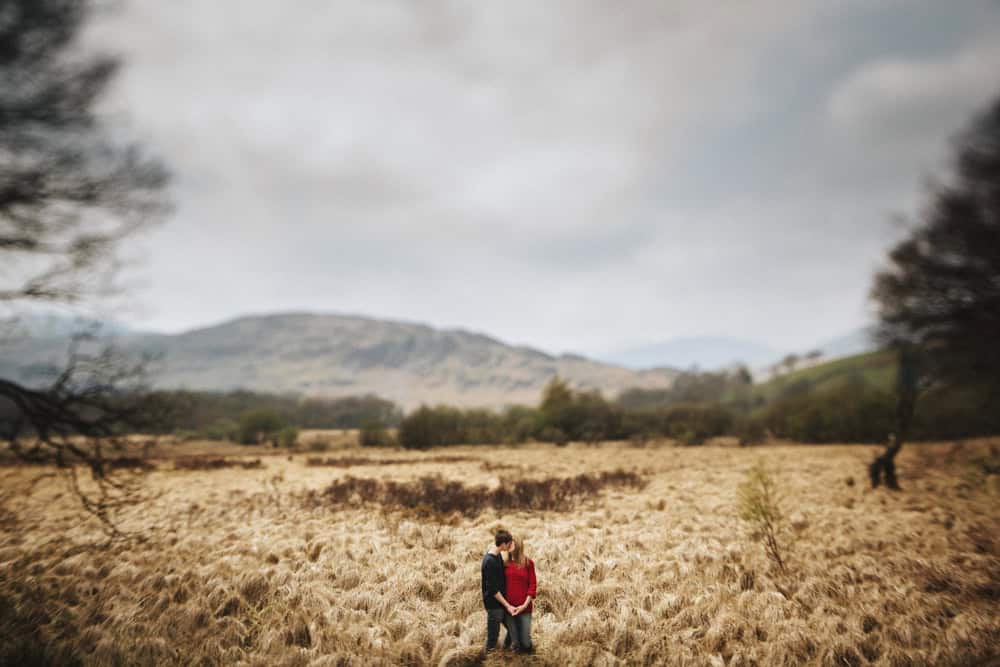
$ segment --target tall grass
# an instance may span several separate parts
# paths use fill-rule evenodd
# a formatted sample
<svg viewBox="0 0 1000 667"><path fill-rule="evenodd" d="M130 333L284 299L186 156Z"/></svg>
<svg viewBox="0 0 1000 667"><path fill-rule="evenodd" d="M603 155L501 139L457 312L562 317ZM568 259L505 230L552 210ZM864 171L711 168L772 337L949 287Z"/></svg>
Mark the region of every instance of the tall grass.
<svg viewBox="0 0 1000 667"><path fill-rule="evenodd" d="M266 472L238 469L150 472L149 481L159 493L154 502L123 517L124 529L144 529L149 539L102 547L100 528L82 517L55 477L33 484L39 469L5 470L6 509L17 517L16 525L0 524L0 664L167 665L480 665L485 631L479 580L479 561L497 525L526 538L540 581L532 629L538 653L518 664L555 665L983 665L995 664L1000 638L997 583L1000 516L996 475L976 462L989 448L971 442L950 465L942 462L949 446L904 449L898 461L908 489L899 495L873 492L844 478L863 474L868 447L802 447L666 449L571 445L564 449L526 446L510 453L524 480L597 473L611 464L644 471L645 487L612 486L574 501L569 511L498 509L446 523L401 512L372 512L373 505L333 505L321 494L345 472L269 457ZM765 552L747 539L734 508L747 468L757 457L782 481L788 530L795 533L794 565L777 579ZM474 465L442 466L443 479L468 487L495 487L496 473ZM385 466L373 471L374 483L416 484L420 470L410 466ZM311 489L322 502L306 507L294 500ZM510 654L485 659L487 665L510 665ZM962 476L973 464L983 477L972 483ZM934 464L919 468L918 449ZM285 480L273 490L267 480L280 474ZM474 458L479 449L451 450Z"/></svg>

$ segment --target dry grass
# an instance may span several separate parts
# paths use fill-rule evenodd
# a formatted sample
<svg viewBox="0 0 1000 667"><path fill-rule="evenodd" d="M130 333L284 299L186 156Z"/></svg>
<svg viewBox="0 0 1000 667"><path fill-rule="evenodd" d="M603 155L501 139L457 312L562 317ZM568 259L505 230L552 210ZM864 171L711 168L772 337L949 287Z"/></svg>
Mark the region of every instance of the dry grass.
<svg viewBox="0 0 1000 667"><path fill-rule="evenodd" d="M900 462L903 493L871 492L860 482L873 447L664 448L527 446L504 451L503 459L523 470L521 481L596 475L620 467L644 472L645 489L621 488L573 499L564 512L492 508L479 515L421 519L363 503L301 502L346 479L345 471L278 457L263 458L261 468L150 472L149 483L162 493L149 505L122 517L123 528L148 532L149 540L99 548L100 529L83 516L55 477L39 480L39 468L4 469L0 542L0 664L32 660L39 664L235 664L256 665L479 664L485 626L479 587L479 562L492 530L501 524L524 536L538 569L540 592L533 623L538 654L530 659L499 655L485 664L503 664L850 665L996 665L1000 637L999 482L989 470L989 443L970 443L945 466L949 445L904 448ZM738 517L737 488L758 458L769 468L781 492L792 538L784 574L774 567ZM482 466L496 455L479 447L448 450L471 461L436 465L444 480L469 488L497 489L500 472ZM416 485L427 467L399 465L372 468L374 484Z"/></svg>

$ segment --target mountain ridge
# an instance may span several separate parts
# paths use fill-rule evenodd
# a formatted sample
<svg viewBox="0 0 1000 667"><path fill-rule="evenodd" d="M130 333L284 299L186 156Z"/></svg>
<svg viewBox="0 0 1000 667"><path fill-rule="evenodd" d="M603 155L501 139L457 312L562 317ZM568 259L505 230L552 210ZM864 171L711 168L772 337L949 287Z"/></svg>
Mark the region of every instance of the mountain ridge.
<svg viewBox="0 0 1000 667"><path fill-rule="evenodd" d="M396 401L408 409L425 402L496 408L512 403L536 404L546 383L557 374L578 389L598 389L610 397L629 387L668 387L678 372L672 369L632 370L573 354L554 355L532 347L510 345L483 333L454 328L439 329L423 323L383 320L367 316L291 311L287 312L250 314L177 333L126 333L112 338L123 349L134 353L149 352L163 357L151 367L151 383L157 387L223 391L238 389L335 397L371 393ZM19 376L26 367L35 369L44 364L58 365L64 358L66 337L42 339L25 337L0 346L0 374Z"/></svg>

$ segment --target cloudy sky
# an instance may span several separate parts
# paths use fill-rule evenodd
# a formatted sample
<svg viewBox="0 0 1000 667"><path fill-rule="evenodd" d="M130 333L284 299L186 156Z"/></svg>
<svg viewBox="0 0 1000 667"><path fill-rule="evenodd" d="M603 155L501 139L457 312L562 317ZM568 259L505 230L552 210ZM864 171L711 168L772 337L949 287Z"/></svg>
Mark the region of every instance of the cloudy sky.
<svg viewBox="0 0 1000 667"><path fill-rule="evenodd" d="M123 0L121 10L94 25L89 42L122 55L127 64L105 104L108 114L163 157L175 173L173 217L132 247L136 307L126 316L134 325L173 332L247 313L292 310L356 313L487 332L510 342L591 355L679 336L720 335L755 339L784 350L799 350L862 325L871 315L866 296L872 273L901 229L891 218L916 206L928 178L941 172L948 137L1000 89L1000 3L883 0L661 1L407 1Z"/></svg>

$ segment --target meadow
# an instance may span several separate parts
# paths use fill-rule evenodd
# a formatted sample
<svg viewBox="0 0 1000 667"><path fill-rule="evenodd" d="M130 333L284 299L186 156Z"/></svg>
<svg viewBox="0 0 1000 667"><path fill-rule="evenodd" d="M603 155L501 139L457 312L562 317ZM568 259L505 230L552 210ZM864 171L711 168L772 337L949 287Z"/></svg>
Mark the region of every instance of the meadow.
<svg viewBox="0 0 1000 667"><path fill-rule="evenodd" d="M640 448L620 443L451 448L421 452L350 448L319 454L204 444L147 451L154 466L145 476L151 499L119 516L120 527L142 538L106 543L98 523L86 515L53 469L6 465L0 474L0 663L103 665L562 665L1000 665L1000 479L996 465L1000 438L965 442L909 445L900 454L902 493L868 489L865 469L877 448L857 445L804 446L788 443L749 448L655 444ZM480 559L499 526L522 536L537 568L540 589L532 626L537 653L527 657L504 652L484 658L485 619L480 592ZM786 568L770 560L752 526L739 518L738 489L757 462L764 464L779 491L778 538ZM203 467L176 459L184 450L215 462ZM530 507L519 506L505 490L533 494ZM482 509L462 506L471 497Z"/></svg>

